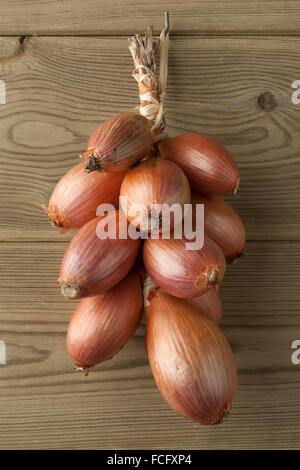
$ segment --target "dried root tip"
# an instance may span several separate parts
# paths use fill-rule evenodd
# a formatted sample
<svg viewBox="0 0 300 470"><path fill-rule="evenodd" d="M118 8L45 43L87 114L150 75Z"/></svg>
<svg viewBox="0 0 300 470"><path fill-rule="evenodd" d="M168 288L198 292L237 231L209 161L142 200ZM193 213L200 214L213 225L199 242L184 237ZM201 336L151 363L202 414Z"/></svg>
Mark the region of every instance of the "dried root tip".
<svg viewBox="0 0 300 470"><path fill-rule="evenodd" d="M60 228L63 229L63 226L56 220L50 218L52 217L48 216L48 220L49 222L52 226L52 227L56 228Z"/></svg>
<svg viewBox="0 0 300 470"><path fill-rule="evenodd" d="M221 411L215 422L210 423L213 425L216 425L221 424L228 420L229 415L231 410L231 404L229 405L226 404L224 408Z"/></svg>
<svg viewBox="0 0 300 470"><path fill-rule="evenodd" d="M81 291L80 287L76 284L69 284L61 283L61 292L65 297L69 299L73 299L80 298L82 294Z"/></svg>
<svg viewBox="0 0 300 470"><path fill-rule="evenodd" d="M239 178L235 186L233 193L235 197L239 198L238 193L237 195L238 191L240 182L240 178Z"/></svg>
<svg viewBox="0 0 300 470"><path fill-rule="evenodd" d="M219 269L215 268L211 268L207 273L206 277L209 285L212 284L219 284L221 280L220 277L220 273Z"/></svg>
<svg viewBox="0 0 300 470"><path fill-rule="evenodd" d="M244 250L238 254L226 257L226 260L227 264L231 264L235 263L238 259L244 256Z"/></svg>
<svg viewBox="0 0 300 470"><path fill-rule="evenodd" d="M51 225L56 228L63 228L63 225L59 219L55 214L53 210L49 209L51 208L44 205L42 205L43 210L45 211L48 216L48 220Z"/></svg>
<svg viewBox="0 0 300 470"><path fill-rule="evenodd" d="M102 156L101 153L93 148L89 148L83 155L80 155L80 158L85 161L84 164L84 168L87 173L89 173L93 171L97 171L102 172L102 168L101 159Z"/></svg>
<svg viewBox="0 0 300 470"><path fill-rule="evenodd" d="M74 370L76 372L84 372L84 375L87 376L88 376L89 372L89 368L91 367L75 363Z"/></svg>
<svg viewBox="0 0 300 470"><path fill-rule="evenodd" d="M90 155L84 167L86 172L89 173L93 171L97 171L101 172L102 170L101 166L101 162L99 158L93 155Z"/></svg>
<svg viewBox="0 0 300 470"><path fill-rule="evenodd" d="M61 229L61 234L67 233L70 229L68 226L67 228L59 217L55 212L55 209L51 209L48 207L44 205L42 205L42 207L48 216L48 220L52 227Z"/></svg>

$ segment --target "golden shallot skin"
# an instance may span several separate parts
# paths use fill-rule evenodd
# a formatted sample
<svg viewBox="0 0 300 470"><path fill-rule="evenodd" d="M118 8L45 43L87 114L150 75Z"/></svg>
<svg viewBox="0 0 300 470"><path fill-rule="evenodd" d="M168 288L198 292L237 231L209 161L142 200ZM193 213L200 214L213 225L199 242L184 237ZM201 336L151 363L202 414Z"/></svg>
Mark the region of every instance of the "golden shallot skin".
<svg viewBox="0 0 300 470"><path fill-rule="evenodd" d="M208 290L221 282L224 276L226 265L225 259L221 248L212 240L206 235L202 249L192 250L186 250L187 239L175 239L172 237L169 239L147 239L144 244L143 249L143 257L145 268L155 283L166 292L176 297L185 298L189 298L196 297L203 294Z"/></svg>
<svg viewBox="0 0 300 470"><path fill-rule="evenodd" d="M224 335L216 324L185 301L172 297L158 289L150 300L150 306L146 308L147 328L147 350L151 368L157 385L161 393L170 406L183 417L208 425L221 423L230 413L236 388L237 375L235 363L231 349Z"/></svg>
<svg viewBox="0 0 300 470"><path fill-rule="evenodd" d="M58 282L61 286L62 294L70 299L81 298L101 294L111 288L123 279L130 270L134 264L138 254L140 245L140 239L131 239L128 235L126 239L119 238L119 230L122 232L127 230L128 224L126 217L123 213L117 211L115 212L109 212L105 217L97 217L86 224L77 232L71 241L66 251L62 262L60 274ZM100 229L105 230L105 227L114 227L116 234L116 239L109 237L101 240L96 233Z"/></svg>
<svg viewBox="0 0 300 470"><path fill-rule="evenodd" d="M139 269L133 269L122 281L113 288L101 295L83 299L75 311L69 324L67 336L67 345L69 353L76 365L84 368L88 368L109 359L119 352L136 330L141 320L142 304L142 295Z"/></svg>
<svg viewBox="0 0 300 470"><path fill-rule="evenodd" d="M50 199L48 207L44 208L52 225L62 228L64 230L72 228L80 228L86 223L96 217L97 207L102 204L111 204L118 208L119 193L121 184L126 172L121 172L112 174L95 172L88 174L84 171L84 166L80 163L67 172L61 179L55 187Z"/></svg>
<svg viewBox="0 0 300 470"><path fill-rule="evenodd" d="M202 313L212 320L217 324L221 323L222 315L222 310L223 312L220 296L218 292L218 286L210 289L206 292L200 296L188 299L186 299L186 302L194 307Z"/></svg>
<svg viewBox="0 0 300 470"><path fill-rule="evenodd" d="M238 189L240 177L237 165L234 159L227 149L211 138L207 136L199 134L183 134L172 138L163 140L158 145L160 156L171 160L178 164L185 172L190 182L192 190L203 193L209 194L220 195L230 193L236 194Z"/></svg>
<svg viewBox="0 0 300 470"><path fill-rule="evenodd" d="M150 151L154 142L154 136L151 130L151 124L148 119L134 112L130 112L117 115L102 123L94 132L90 138L87 151L82 157L87 172L97 171L116 172L123 171L127 169L147 155Z"/></svg>
<svg viewBox="0 0 300 470"><path fill-rule="evenodd" d="M193 192L192 197L193 210L195 211L195 204L204 204L204 223L205 233L217 243L221 248L228 263L232 262L242 256L245 244L246 234L243 223L236 211L224 200L217 196L211 196L194 193Z"/></svg>
<svg viewBox="0 0 300 470"><path fill-rule="evenodd" d="M141 163L127 173L122 183L120 193L120 200L122 208L130 222L131 222L143 231L151 231L152 228L161 228L160 223L154 224L160 220L160 214L159 209L161 204L166 204L167 209L174 204L178 204L180 218L177 223L181 223L184 212L184 204L189 204L191 200L191 195L189 183L183 171L174 163L170 161L157 158L155 158ZM174 218L172 213L170 220L166 228L168 229L174 227ZM134 211L130 212L136 204L142 207L137 215ZM154 203L158 205L155 213ZM164 211L162 207L162 215Z"/></svg>

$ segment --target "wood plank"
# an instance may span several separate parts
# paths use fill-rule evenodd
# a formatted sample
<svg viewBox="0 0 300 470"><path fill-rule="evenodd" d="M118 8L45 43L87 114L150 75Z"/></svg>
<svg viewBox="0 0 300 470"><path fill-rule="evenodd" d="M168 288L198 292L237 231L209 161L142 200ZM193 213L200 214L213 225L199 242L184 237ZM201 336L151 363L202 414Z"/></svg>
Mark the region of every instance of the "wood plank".
<svg viewBox="0 0 300 470"><path fill-rule="evenodd" d="M149 24L155 25L156 32L162 28L164 11L169 10L171 17L172 34L208 34L212 35L221 34L299 34L300 18L300 8L298 0L278 0L243 2L236 0L191 0L187 2L168 0L141 5L138 0L133 0L108 2L104 0L76 0L70 1L52 0L50 5L46 0L1 0L0 35L49 35L58 34L85 35L132 34L143 31Z"/></svg>
<svg viewBox="0 0 300 470"><path fill-rule="evenodd" d="M227 272L221 286L221 292L226 311L225 320L234 326L243 316L243 322L251 325L252 319L255 314L255 321L263 325L266 317L272 325L286 325L285 320L290 319L294 322L300 321L298 310L300 299L299 281L300 273L300 257L299 242L265 242L247 241L244 256L236 263L227 267ZM11 319L17 319L21 321L24 314L32 314L32 320L41 319L55 321L63 320L67 321L77 302L66 301L61 295L59 287L56 283L59 274L60 264L65 250L68 246L68 242L0 242L0 312L2 320Z"/></svg>
<svg viewBox="0 0 300 470"><path fill-rule="evenodd" d="M224 307L222 328L232 345L239 371L239 385L231 417L226 424L213 428L201 427L176 415L162 399L154 383L143 346L145 322L118 356L91 371L88 377L74 373L66 350L65 337L68 321L76 304L63 299L55 284L60 262L67 243L1 242L0 247L0 340L5 341L7 348L7 365L0 365L0 448L114 449L154 448L159 449L208 449L299 448L300 411L299 398L299 367L291 364L291 342L299 338L300 324L299 316L300 242L248 242L246 256L228 269L221 291Z"/></svg>
<svg viewBox="0 0 300 470"><path fill-rule="evenodd" d="M298 58L300 39L290 38L210 38L176 38L171 41L166 106L169 136L191 131L210 135L228 147L237 160L241 171L240 200L229 199L245 221L248 239L300 239L300 195L299 191L300 159L300 107L291 103L291 83L300 76L300 64ZM78 161L77 157L85 148L89 136L99 123L117 113L132 109L137 103L137 86L131 76L132 66L125 38L104 38L38 37L26 41L23 52L0 62L0 79L5 80L7 88L7 105L0 105L0 239L61 240L61 236L51 228L41 208L48 200L54 185L65 172ZM257 104L258 95L266 91L273 93L279 105L271 112L263 111Z"/></svg>
<svg viewBox="0 0 300 470"><path fill-rule="evenodd" d="M22 42L21 38L17 37L0 37L0 61L4 59L6 59L16 55L21 52L22 48Z"/></svg>

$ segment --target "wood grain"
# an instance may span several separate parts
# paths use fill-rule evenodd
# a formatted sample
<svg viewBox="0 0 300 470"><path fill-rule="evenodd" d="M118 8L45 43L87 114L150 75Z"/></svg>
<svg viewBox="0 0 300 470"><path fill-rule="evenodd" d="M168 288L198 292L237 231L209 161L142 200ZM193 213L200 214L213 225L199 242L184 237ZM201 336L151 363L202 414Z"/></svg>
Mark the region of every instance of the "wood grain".
<svg viewBox="0 0 300 470"><path fill-rule="evenodd" d="M0 105L0 338L7 345L7 364L0 366L0 449L143 449L300 449L299 367L291 363L291 343L300 337L299 303L300 261L300 107L291 103L292 82L300 77L299 49L300 3L295 0L276 0L245 2L234 0L193 0L186 2L167 0L141 5L139 1L69 0L2 0L0 15L0 79L6 82L7 105ZM227 423L217 427L201 427L176 415L162 399L153 380L144 348L145 321L119 355L92 370L88 377L73 372L65 342L68 322L77 303L62 298L56 282L63 253L74 231L62 236L49 225L40 205L46 204L57 180L78 161L78 156L85 148L89 136L99 123L117 113L129 110L138 104L137 86L131 76L132 65L126 36L143 31L151 23L157 34L163 26L163 13L167 9L171 14L171 37L166 107L169 136L191 131L207 134L225 144L235 157L241 170L240 199L227 198L239 212L245 222L248 240L244 257L228 269L221 287L224 314L221 327L232 345L239 371L239 383L232 413ZM258 106L258 97L267 90L274 95L278 106L269 113Z"/></svg>
<svg viewBox="0 0 300 470"><path fill-rule="evenodd" d="M228 269L221 291L224 307L222 327L232 346L239 370L239 387L230 419L225 425L210 428L201 427L176 415L163 400L155 386L144 349L145 321L131 340L115 358L92 369L88 378L74 372L66 349L65 338L68 321L77 303L63 299L55 282L66 243L2 242L0 246L0 340L5 341L7 348L7 365L0 365L0 448L49 449L135 449L139 448L170 449L201 449L232 448L236 449L287 448L299 448L300 406L299 402L300 384L298 367L291 364L291 344L294 339L299 339L300 325L298 310L300 295L298 287L300 280L300 242L248 242L246 257Z"/></svg>
<svg viewBox="0 0 300 470"><path fill-rule="evenodd" d="M4 59L6 59L16 55L21 52L22 48L22 42L21 38L17 37L0 37L0 61Z"/></svg>
<svg viewBox="0 0 300 470"><path fill-rule="evenodd" d="M210 135L228 147L238 162L241 173L240 200L229 199L245 221L248 239L300 239L300 195L299 191L300 159L300 107L291 102L292 82L300 76L299 48L300 38L252 38L237 39L230 38L174 38L171 42L166 107L169 136L191 131ZM78 156L85 148L89 136L99 123L117 113L132 109L137 103L136 82L131 78L132 65L125 38L102 38L40 37L26 40L22 51L0 62L0 79L5 80L7 87L7 104L0 106L1 127L0 132L0 239L61 240L60 235L51 228L41 208L48 200L55 183L78 160ZM257 104L258 96L267 90L272 92L279 105L271 112L264 111Z"/></svg>
<svg viewBox="0 0 300 470"><path fill-rule="evenodd" d="M170 12L172 34L203 34L207 35L242 34L299 34L300 18L300 8L298 0L272 0L264 1L256 0L249 2L234 0L191 0L184 2L177 0L165 0L142 4L137 0L115 0L111 2L103 0L54 0L50 2L45 0L1 0L0 35L51 35L55 34L64 35L109 35L132 34L143 31L149 24L153 24L157 33L163 27L163 13L166 9Z"/></svg>

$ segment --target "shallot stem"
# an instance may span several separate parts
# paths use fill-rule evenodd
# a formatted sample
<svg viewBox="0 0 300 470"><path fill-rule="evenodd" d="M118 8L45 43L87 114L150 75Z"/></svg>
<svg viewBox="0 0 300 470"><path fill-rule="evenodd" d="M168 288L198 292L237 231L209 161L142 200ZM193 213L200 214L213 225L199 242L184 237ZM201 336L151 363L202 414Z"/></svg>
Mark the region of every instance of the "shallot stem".
<svg viewBox="0 0 300 470"><path fill-rule="evenodd" d="M165 26L160 35L159 41L155 42L153 36L153 30L152 26L148 27L144 37L137 34L129 40L129 49L133 58L135 68L132 75L138 83L141 106L139 106L139 113L154 123L152 129L157 136L161 134L165 127L165 121L163 104L167 79L168 53L169 27L169 13L165 11ZM159 77L157 74L156 55L159 48L160 58Z"/></svg>

